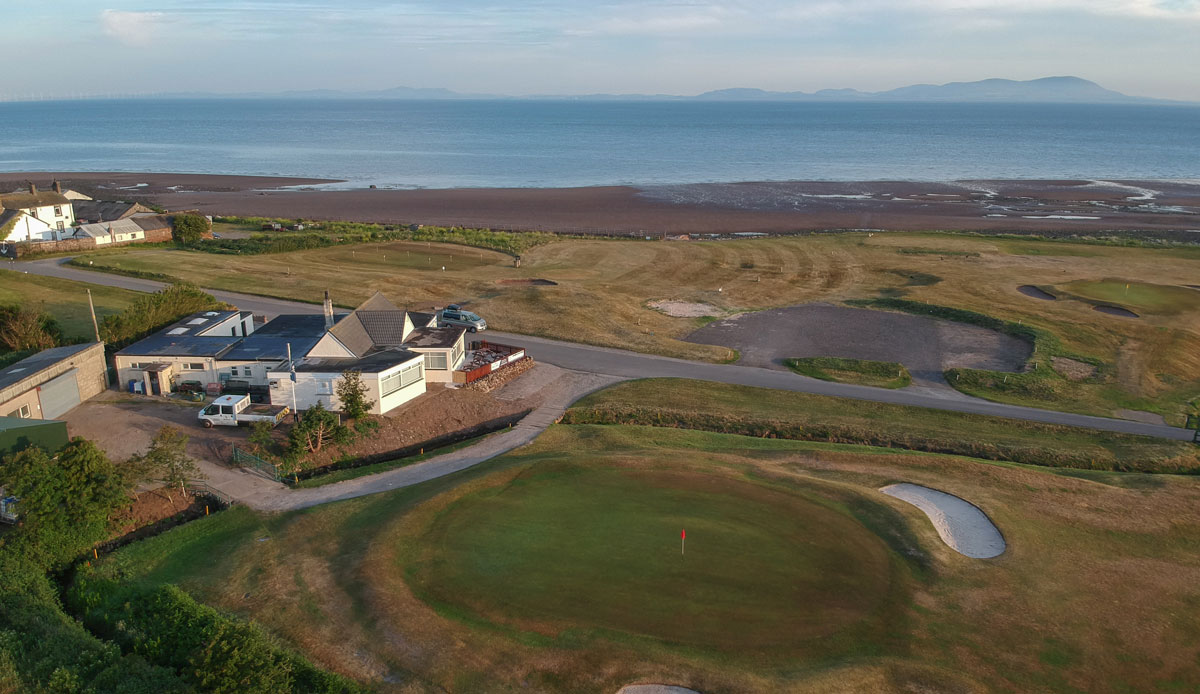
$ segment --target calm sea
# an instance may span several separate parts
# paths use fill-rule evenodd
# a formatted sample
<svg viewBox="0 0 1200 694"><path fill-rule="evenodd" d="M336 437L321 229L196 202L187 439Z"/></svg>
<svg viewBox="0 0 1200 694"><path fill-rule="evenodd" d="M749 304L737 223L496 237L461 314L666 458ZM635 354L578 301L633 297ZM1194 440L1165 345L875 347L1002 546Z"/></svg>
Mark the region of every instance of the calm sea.
<svg viewBox="0 0 1200 694"><path fill-rule="evenodd" d="M947 180L973 178L1200 178L1200 107L1104 105L889 104L497 101L128 100L106 101L0 103L0 170L151 171L327 177L383 187L533 187L783 180Z"/></svg>

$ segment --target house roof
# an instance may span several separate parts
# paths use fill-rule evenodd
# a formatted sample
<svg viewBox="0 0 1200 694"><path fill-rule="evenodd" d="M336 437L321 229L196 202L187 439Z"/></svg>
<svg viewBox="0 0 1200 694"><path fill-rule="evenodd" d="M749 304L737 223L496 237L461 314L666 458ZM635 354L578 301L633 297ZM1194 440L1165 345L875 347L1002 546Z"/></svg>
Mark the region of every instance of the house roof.
<svg viewBox="0 0 1200 694"><path fill-rule="evenodd" d="M328 332L356 356L362 357L375 347L369 334L356 314L352 312L337 322Z"/></svg>
<svg viewBox="0 0 1200 694"><path fill-rule="evenodd" d="M250 315L249 313L232 310L196 312L155 333L123 349L116 354L127 356L198 356L219 357L244 338L234 336L204 336L204 332L233 317Z"/></svg>
<svg viewBox="0 0 1200 694"><path fill-rule="evenodd" d="M137 214L127 219L136 224L144 231L153 231L171 228L171 223L167 216L154 214Z"/></svg>
<svg viewBox="0 0 1200 694"><path fill-rule="evenodd" d="M25 214L20 210L0 209L0 229L6 226L10 221L23 214Z"/></svg>
<svg viewBox="0 0 1200 694"><path fill-rule="evenodd" d="M313 337L318 339L325 334L324 316L320 314L284 314L271 319L252 333L251 337L267 335L290 337ZM349 314L343 313L336 317L342 318Z"/></svg>
<svg viewBox="0 0 1200 694"><path fill-rule="evenodd" d="M0 369L0 390L13 386L51 367L100 343L88 343L52 348L43 351Z"/></svg>
<svg viewBox="0 0 1200 694"><path fill-rule="evenodd" d="M357 308L358 311L397 311L401 310L396 306L381 293L377 291L376 293Z"/></svg>
<svg viewBox="0 0 1200 694"><path fill-rule="evenodd" d="M425 348L429 349L444 348L450 348L454 346L467 330L461 327L446 327L444 328L421 328L413 330L404 346L416 349Z"/></svg>
<svg viewBox="0 0 1200 694"><path fill-rule="evenodd" d="M137 213L152 213L153 211L138 203L132 202L93 200L84 201L78 200L73 202L74 212L76 219L92 222L101 222L114 221L127 218Z"/></svg>
<svg viewBox="0 0 1200 694"><path fill-rule="evenodd" d="M306 336L263 335L258 330L243 339L231 349L220 356L221 361L285 361L289 354L289 345L293 356L298 357L307 353L319 342L320 337Z"/></svg>
<svg viewBox="0 0 1200 694"><path fill-rule="evenodd" d="M78 227L74 235L77 236L89 236L93 238L99 238L114 234L127 234L135 232L140 233L144 231L142 227L135 223L134 219L122 219L109 222L87 224L83 224Z"/></svg>
<svg viewBox="0 0 1200 694"><path fill-rule="evenodd" d="M0 194L0 208L9 209L28 209L56 205L70 205L72 201L61 194L50 191L45 191L34 194L21 193Z"/></svg>
<svg viewBox="0 0 1200 694"><path fill-rule="evenodd" d="M408 350L395 348L382 350L360 358L322 358L301 360L295 363L295 371L303 373L340 373L351 370L366 373L380 373L417 359L423 359L422 355Z"/></svg>
<svg viewBox="0 0 1200 694"><path fill-rule="evenodd" d="M356 310L355 313L366 331L375 347L401 345L405 340L405 312L395 309L390 310Z"/></svg>
<svg viewBox="0 0 1200 694"><path fill-rule="evenodd" d="M408 311L408 314L415 328L435 327L435 321L437 317L437 313L429 313Z"/></svg>

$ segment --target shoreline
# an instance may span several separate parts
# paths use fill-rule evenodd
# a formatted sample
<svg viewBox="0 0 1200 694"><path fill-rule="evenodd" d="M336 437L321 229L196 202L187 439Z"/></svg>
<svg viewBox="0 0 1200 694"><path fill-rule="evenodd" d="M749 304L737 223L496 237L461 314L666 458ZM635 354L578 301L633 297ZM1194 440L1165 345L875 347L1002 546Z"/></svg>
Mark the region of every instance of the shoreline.
<svg viewBox="0 0 1200 694"><path fill-rule="evenodd" d="M366 188L338 179L171 173L95 172L0 172L0 192L25 185L26 179L48 188L52 180L98 198L146 201L173 210L193 210L213 215L270 217L537 230L604 235L660 235L804 232L849 229L880 231L958 230L1002 233L1137 231L1200 236L1200 180L1072 180L1016 179L937 182L907 181L796 181L712 183L642 186L600 186L569 188Z"/></svg>

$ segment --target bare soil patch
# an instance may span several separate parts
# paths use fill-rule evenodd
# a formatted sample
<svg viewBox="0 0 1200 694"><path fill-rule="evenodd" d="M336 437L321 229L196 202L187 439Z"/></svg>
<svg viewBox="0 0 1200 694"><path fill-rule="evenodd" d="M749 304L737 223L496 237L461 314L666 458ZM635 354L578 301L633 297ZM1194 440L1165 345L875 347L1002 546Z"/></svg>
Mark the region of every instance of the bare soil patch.
<svg viewBox="0 0 1200 694"><path fill-rule="evenodd" d="M188 510L198 503L202 507L204 501L187 492L182 493L177 489L158 488L139 492L129 508L121 511L114 516L116 527L113 536L120 536L171 517Z"/></svg>
<svg viewBox="0 0 1200 694"><path fill-rule="evenodd" d="M678 300L658 300L647 303L650 307L673 317L694 318L719 315L722 311L716 307L705 303L689 302Z"/></svg>
<svg viewBox="0 0 1200 694"><path fill-rule="evenodd" d="M1023 285L1016 288L1020 293L1033 298L1050 301L1056 301L1058 297L1035 286L1031 285Z"/></svg>
<svg viewBox="0 0 1200 694"><path fill-rule="evenodd" d="M1051 358L1054 370L1073 381L1082 381L1095 375L1098 370L1094 365L1068 358L1055 356Z"/></svg>
<svg viewBox="0 0 1200 694"><path fill-rule="evenodd" d="M1161 415L1154 413L1124 408L1114 411L1114 416L1120 418L1152 424L1165 425L1166 423L1164 419Z"/></svg>
<svg viewBox="0 0 1200 694"><path fill-rule="evenodd" d="M916 382L944 383L942 372L949 368L973 368L1015 372L1021 371L1032 350L1031 345L1023 340L980 327L905 314L815 303L738 315L711 323L687 336L688 341L728 347L739 350L742 364L784 370L786 358L827 356L901 363L909 370Z"/></svg>

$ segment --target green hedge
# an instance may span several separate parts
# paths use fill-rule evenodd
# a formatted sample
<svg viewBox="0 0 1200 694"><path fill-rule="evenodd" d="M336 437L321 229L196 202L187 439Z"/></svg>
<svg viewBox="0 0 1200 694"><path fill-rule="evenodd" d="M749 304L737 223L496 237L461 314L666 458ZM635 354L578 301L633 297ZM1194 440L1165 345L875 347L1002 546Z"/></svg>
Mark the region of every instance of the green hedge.
<svg viewBox="0 0 1200 694"><path fill-rule="evenodd" d="M257 624L233 619L197 602L176 586L141 587L92 577L84 571L80 573L67 595L68 605L91 631L117 643L125 652L135 654L153 665L168 668L199 691L226 694L358 694L364 690L351 680L320 669L303 657L281 646Z"/></svg>

